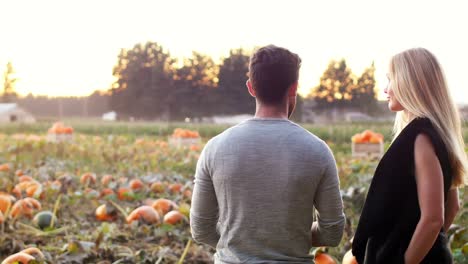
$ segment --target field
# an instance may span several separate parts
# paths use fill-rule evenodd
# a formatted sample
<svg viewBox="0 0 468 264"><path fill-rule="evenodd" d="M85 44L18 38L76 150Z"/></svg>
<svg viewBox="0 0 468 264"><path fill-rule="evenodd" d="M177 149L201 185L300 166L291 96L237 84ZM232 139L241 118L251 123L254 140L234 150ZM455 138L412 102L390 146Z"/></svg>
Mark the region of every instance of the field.
<svg viewBox="0 0 468 264"><path fill-rule="evenodd" d="M45 263L211 263L212 251L208 247L191 242L188 221L193 176L197 159L204 144L210 138L224 130L227 126L199 124L171 123L105 123L87 120L68 120L65 124L74 127L73 141L54 144L46 140L46 133L52 122L41 122L31 125L20 124L2 125L0 131L0 191L13 195L16 200L30 195L41 204L30 203L15 211L12 204L5 208L5 219L1 219L0 250L0 260L33 245L43 251ZM309 130L326 141L332 149L338 164L342 192L348 224L340 247L325 249L331 255L340 261L350 246L349 240L353 235L368 186L377 163L376 159L351 157L351 136L366 129L384 134L387 148L390 141L392 125L388 123L339 124L326 126L303 125ZM457 263L468 263L468 192L461 189L462 209L456 219L454 228L450 230L452 250ZM162 198L172 201L170 208L180 213L180 218L156 221L144 210L131 214L133 210L145 205L155 207L155 201ZM184 128L200 132L202 140L199 146L175 147L168 144L168 138L176 128ZM45 225L35 215L41 211L50 211L56 218ZM104 204L107 209L99 211L100 221L96 216L96 209ZM468 126L464 126L464 139L468 143ZM167 213L165 208L156 206L160 215ZM37 184L19 184L32 180ZM146 219L137 221L132 218Z"/></svg>

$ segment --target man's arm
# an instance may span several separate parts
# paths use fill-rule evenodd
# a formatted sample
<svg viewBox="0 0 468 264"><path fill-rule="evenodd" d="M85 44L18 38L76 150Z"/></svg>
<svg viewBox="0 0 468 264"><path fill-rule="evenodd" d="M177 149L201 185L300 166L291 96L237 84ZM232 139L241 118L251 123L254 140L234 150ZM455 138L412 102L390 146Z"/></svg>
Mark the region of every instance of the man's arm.
<svg viewBox="0 0 468 264"><path fill-rule="evenodd" d="M343 211L343 204L339 187L339 182L335 159L329 148L326 154L324 173L317 189L314 204L317 211L317 221L314 222L312 226L312 246L316 247L321 246L336 246L340 243L343 233L345 222L345 217Z"/></svg>
<svg viewBox="0 0 468 264"><path fill-rule="evenodd" d="M192 236L195 241L200 243L204 243L216 248L219 239L219 235L216 230L216 226L218 221L218 205L214 188L207 164L207 156L206 151L208 144L202 152L198 161L195 176L194 186L192 198L192 203L190 211L190 223Z"/></svg>

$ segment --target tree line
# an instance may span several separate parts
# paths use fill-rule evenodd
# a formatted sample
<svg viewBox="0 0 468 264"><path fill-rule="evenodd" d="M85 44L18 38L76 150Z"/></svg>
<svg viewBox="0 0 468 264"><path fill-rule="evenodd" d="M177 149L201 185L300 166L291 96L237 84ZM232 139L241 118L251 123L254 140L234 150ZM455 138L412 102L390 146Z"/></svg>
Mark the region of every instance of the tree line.
<svg viewBox="0 0 468 264"><path fill-rule="evenodd" d="M34 96L18 97L14 91L13 67L9 62L4 75L4 88L1 98L3 102L16 101L27 109L34 113L40 113L42 109L51 109L50 112L66 116L75 114L93 116L109 111L116 111L120 117L127 118L132 117L142 119L181 120L187 117L196 118L217 115L253 114L255 110L255 100L248 94L245 84L247 78L249 57L252 51L240 48L230 50L229 55L216 62L210 56L194 51L191 56L180 61L172 56L163 46L155 42L136 43L133 47L121 49L117 57L117 61L112 71L115 81L106 93L96 93L86 98L52 98ZM306 98L300 98L296 116L300 115L302 105L312 102L317 112L331 107L338 108L352 107L370 113L376 105L375 81L374 76L375 68L373 63L359 76L354 75L344 59L337 61L332 60L323 74L318 85L314 87Z"/></svg>

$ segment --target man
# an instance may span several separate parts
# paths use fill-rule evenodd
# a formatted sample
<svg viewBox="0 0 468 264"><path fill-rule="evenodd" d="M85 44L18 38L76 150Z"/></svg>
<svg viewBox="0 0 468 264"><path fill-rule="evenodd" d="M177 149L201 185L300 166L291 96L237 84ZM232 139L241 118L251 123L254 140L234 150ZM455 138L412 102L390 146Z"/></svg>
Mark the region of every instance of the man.
<svg viewBox="0 0 468 264"><path fill-rule="evenodd" d="M295 107L301 59L297 55L283 48L270 45L257 50L251 57L249 67L248 91L256 100L256 110L255 117L228 129L208 142L201 154L197 164L190 219L192 234L195 241L207 244L216 248L215 263L311 263L312 256L308 254L312 246L337 246L341 240L345 221L335 161L332 152L323 141L298 125L288 120ZM317 221L313 222L314 206L317 211Z"/></svg>

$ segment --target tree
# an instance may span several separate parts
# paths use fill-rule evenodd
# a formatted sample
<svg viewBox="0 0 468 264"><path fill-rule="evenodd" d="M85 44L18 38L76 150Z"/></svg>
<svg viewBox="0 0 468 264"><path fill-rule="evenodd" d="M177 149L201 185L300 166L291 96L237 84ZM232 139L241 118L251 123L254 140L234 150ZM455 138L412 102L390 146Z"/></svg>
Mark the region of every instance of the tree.
<svg viewBox="0 0 468 264"><path fill-rule="evenodd" d="M12 102L16 100L17 95L15 91L15 83L18 79L13 76L15 72L11 62L7 62L6 69L4 73L4 81L3 88L2 101L5 102Z"/></svg>
<svg viewBox="0 0 468 264"><path fill-rule="evenodd" d="M216 97L219 103L218 114L236 114L249 113L251 114L255 112L255 100L248 92L245 83L248 78L247 74L248 70L250 54L241 48L230 50L229 56L223 59L219 72L219 82Z"/></svg>
<svg viewBox="0 0 468 264"><path fill-rule="evenodd" d="M371 66L365 69L361 76L357 80L356 86L352 91L352 99L355 105L359 105L365 112L370 113L374 113L377 108L377 98L375 88L375 83L376 83L374 75L375 71L374 62L372 62Z"/></svg>
<svg viewBox="0 0 468 264"><path fill-rule="evenodd" d="M337 61L332 60L323 74L320 80L320 84L312 90L311 96L316 103L318 109L323 110L329 107L333 108L342 109L349 107L360 109L365 112L370 113L376 109L377 104L376 99L374 74L375 70L374 64L372 63L371 67L367 68L357 80L352 73L351 69L348 68L344 59Z"/></svg>
<svg viewBox="0 0 468 264"><path fill-rule="evenodd" d="M320 80L320 84L315 88L313 90L311 95L315 100L320 109L329 106L340 108L342 108L349 105L352 97L352 91L354 83L351 70L346 66L346 61L343 59L339 61L332 60L323 74Z"/></svg>
<svg viewBox="0 0 468 264"><path fill-rule="evenodd" d="M136 44L131 50L122 49L119 54L117 64L113 70L113 74L116 79L111 89L111 108L121 114L136 117L147 118L164 117L168 117L169 113L167 106L170 93L174 86L173 80L174 76L176 59L171 58L169 53L160 45L154 42L148 42L145 44Z"/></svg>
<svg viewBox="0 0 468 264"><path fill-rule="evenodd" d="M212 98L215 94L215 90L218 84L218 75L219 67L215 63L211 57L197 52L193 52L191 57L184 60L184 64L181 68L177 70L175 78L175 88L170 95L170 105L177 108L171 107L171 112L173 117L179 119L187 117L202 117L210 114L216 106L216 101L212 100Z"/></svg>

